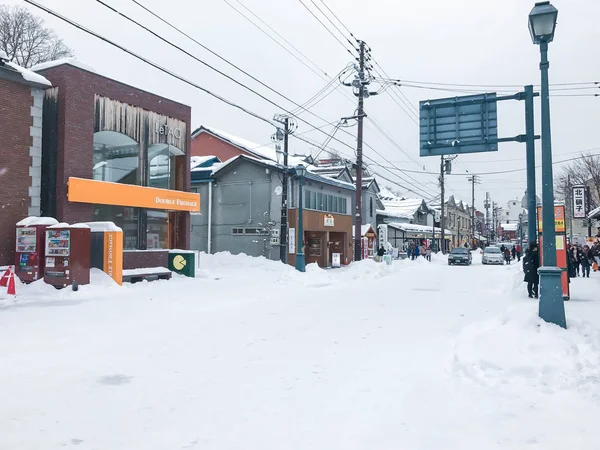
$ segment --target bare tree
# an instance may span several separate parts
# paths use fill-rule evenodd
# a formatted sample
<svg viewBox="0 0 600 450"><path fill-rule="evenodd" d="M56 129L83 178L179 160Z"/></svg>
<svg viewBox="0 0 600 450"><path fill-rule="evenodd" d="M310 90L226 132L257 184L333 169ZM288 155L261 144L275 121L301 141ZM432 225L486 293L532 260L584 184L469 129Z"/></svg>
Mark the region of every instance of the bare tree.
<svg viewBox="0 0 600 450"><path fill-rule="evenodd" d="M591 208L597 207L600 202L600 155L588 153L575 160L561 170L555 180L555 193L557 198L565 201L567 212L571 213L572 204L571 192L573 186L589 186L591 193Z"/></svg>
<svg viewBox="0 0 600 450"><path fill-rule="evenodd" d="M66 46L53 30L45 27L43 20L35 16L24 7L0 5L0 50L6 52L9 60L23 67L29 68L37 64L62 58L72 56L72 50Z"/></svg>

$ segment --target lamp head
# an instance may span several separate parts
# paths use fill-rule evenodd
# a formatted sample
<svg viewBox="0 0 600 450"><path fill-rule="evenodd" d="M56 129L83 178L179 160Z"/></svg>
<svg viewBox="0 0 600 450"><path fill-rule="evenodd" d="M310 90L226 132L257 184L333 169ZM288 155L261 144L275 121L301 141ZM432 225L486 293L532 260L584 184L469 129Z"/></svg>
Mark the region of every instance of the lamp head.
<svg viewBox="0 0 600 450"><path fill-rule="evenodd" d="M543 1L541 2L537 2L529 15L529 29L533 44L548 43L553 41L557 19L558 11L549 1Z"/></svg>

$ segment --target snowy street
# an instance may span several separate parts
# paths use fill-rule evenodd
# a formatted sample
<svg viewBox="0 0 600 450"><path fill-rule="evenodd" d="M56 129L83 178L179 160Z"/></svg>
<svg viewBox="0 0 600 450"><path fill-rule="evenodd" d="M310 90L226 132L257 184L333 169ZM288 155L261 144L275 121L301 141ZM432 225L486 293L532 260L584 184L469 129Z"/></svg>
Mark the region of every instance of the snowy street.
<svg viewBox="0 0 600 450"><path fill-rule="evenodd" d="M254 449L269 450L318 449L370 450L399 449L598 449L600 409L600 310L597 297L600 275L572 280L572 300L566 306L569 331L537 321L537 302L527 297L519 265L483 267L479 253L470 267L449 267L444 257L434 255L434 261L394 261L392 266L366 261L342 269L326 271L310 266L305 274L267 260L221 254L203 257L200 276L118 287L98 274L78 292L58 291L41 283L18 287L17 301L0 296L0 450L79 449Z"/></svg>

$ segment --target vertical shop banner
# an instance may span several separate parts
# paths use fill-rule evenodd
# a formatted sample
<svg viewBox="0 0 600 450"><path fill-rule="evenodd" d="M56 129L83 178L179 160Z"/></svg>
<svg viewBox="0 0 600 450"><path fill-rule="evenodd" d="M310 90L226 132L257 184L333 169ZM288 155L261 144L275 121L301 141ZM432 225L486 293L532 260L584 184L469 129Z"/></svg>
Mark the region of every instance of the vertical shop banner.
<svg viewBox="0 0 600 450"><path fill-rule="evenodd" d="M573 210L573 218L586 218L586 190L585 186L575 186L572 188Z"/></svg>
<svg viewBox="0 0 600 450"><path fill-rule="evenodd" d="M556 265L563 270L561 277L562 296L566 300L570 300L570 285L568 275L568 267L567 248L566 237L565 214L565 205L554 205L554 214L556 238ZM542 208L539 206L537 211L538 215L539 244L540 260L543 266L543 233L542 212Z"/></svg>
<svg viewBox="0 0 600 450"><path fill-rule="evenodd" d="M296 252L296 232L295 228L289 228L288 233L288 238L289 248L288 253L291 254L295 254Z"/></svg>

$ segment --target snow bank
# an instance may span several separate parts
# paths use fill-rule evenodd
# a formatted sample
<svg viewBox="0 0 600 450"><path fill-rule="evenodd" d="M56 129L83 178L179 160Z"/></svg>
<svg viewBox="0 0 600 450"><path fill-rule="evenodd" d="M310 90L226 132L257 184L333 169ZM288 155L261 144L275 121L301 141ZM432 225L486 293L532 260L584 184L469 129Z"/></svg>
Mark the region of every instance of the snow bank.
<svg viewBox="0 0 600 450"><path fill-rule="evenodd" d="M528 386L550 392L583 387L588 384L597 384L600 379L600 333L597 326L582 320L570 318L568 331L557 326L544 322L537 315L536 308L530 308L526 311L520 308L509 312L505 316L467 326L460 334L455 344L454 362L457 373L482 385L492 387Z"/></svg>

